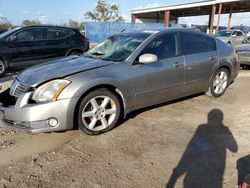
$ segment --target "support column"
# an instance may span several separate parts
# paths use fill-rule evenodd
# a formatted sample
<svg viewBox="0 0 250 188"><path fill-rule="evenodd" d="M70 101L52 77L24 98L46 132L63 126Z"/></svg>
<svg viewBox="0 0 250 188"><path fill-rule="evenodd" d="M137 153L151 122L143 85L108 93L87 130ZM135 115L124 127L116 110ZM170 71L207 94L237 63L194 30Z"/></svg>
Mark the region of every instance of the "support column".
<svg viewBox="0 0 250 188"><path fill-rule="evenodd" d="M229 17L228 17L227 30L230 30L231 22L232 15L233 7L231 7L230 10Z"/></svg>
<svg viewBox="0 0 250 188"><path fill-rule="evenodd" d="M218 32L220 23L220 20L222 8L222 3L219 4L219 9L217 21L216 32Z"/></svg>
<svg viewBox="0 0 250 188"><path fill-rule="evenodd" d="M134 23L136 22L136 16L132 14L131 17L131 22Z"/></svg>
<svg viewBox="0 0 250 188"><path fill-rule="evenodd" d="M160 12L157 12L157 23L159 23L160 17Z"/></svg>
<svg viewBox="0 0 250 188"><path fill-rule="evenodd" d="M216 9L216 5L213 5L212 8L212 10L209 16L209 34L213 34L213 28L214 20Z"/></svg>
<svg viewBox="0 0 250 188"><path fill-rule="evenodd" d="M170 11L168 10L164 12L164 26L167 27L169 26L170 15Z"/></svg>

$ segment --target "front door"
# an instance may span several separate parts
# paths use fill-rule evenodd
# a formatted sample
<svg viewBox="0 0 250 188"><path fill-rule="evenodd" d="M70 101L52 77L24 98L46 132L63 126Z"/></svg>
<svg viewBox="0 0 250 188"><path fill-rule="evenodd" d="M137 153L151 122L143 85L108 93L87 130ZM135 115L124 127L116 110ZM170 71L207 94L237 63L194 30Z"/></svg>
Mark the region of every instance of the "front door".
<svg viewBox="0 0 250 188"><path fill-rule="evenodd" d="M40 28L29 28L31 29L26 29L19 32L10 37L11 40L8 41L8 48L10 48L15 49L15 53L10 61L11 65L15 64L15 66L26 66L34 64L35 61L40 59L42 58L41 49L42 45L43 47L43 39L42 41L43 35L43 30Z"/></svg>
<svg viewBox="0 0 250 188"><path fill-rule="evenodd" d="M178 35L175 33L169 33L161 36L154 40L142 51L141 55L149 53L158 56L158 61L151 64L143 64L137 63L132 66L132 78L133 82L131 82L132 92L133 90L132 103L133 109L136 109L147 106L170 100L178 97L182 95L182 92L184 80L184 57L180 55Z"/></svg>

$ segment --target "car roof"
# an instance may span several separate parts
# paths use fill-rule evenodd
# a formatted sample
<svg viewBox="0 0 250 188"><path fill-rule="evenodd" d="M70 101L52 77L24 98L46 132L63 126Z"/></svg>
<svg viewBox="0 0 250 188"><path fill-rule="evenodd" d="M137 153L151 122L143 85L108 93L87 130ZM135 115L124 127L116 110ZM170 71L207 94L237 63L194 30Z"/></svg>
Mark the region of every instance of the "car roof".
<svg viewBox="0 0 250 188"><path fill-rule="evenodd" d="M229 30L219 30L222 31L232 32L235 31L239 31L244 32L242 30L238 29L231 29Z"/></svg>
<svg viewBox="0 0 250 188"><path fill-rule="evenodd" d="M153 34L162 32L173 31L187 31L197 33L201 33L201 32L196 30L192 28L184 28L168 27L157 27L159 28L154 28L138 29L130 30L128 31L124 30L125 33L146 33Z"/></svg>
<svg viewBox="0 0 250 188"><path fill-rule="evenodd" d="M182 31L190 33L198 34L204 36L208 37L213 38L213 37L205 33L203 33L199 31L192 28L184 28L168 27L160 27L158 28L152 28L135 30L127 31L125 29L124 33L147 33L151 35L160 34L158 33L163 33L171 31L176 31L174 32Z"/></svg>
<svg viewBox="0 0 250 188"><path fill-rule="evenodd" d="M21 27L22 29L25 28L35 28L37 27L42 28L40 27L48 28L52 28L65 29L76 30L78 29L63 26L48 25L40 24L42 25L35 25L25 26Z"/></svg>

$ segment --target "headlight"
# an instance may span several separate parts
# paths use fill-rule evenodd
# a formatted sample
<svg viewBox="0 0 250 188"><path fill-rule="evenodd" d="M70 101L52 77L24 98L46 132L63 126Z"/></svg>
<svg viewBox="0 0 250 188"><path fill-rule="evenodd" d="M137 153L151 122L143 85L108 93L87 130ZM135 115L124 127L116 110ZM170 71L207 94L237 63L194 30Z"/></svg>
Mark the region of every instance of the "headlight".
<svg viewBox="0 0 250 188"><path fill-rule="evenodd" d="M70 84L70 81L66 80L54 80L52 81L51 81L42 85L35 90L32 96L32 100L36 101L37 102L44 102L53 101L57 100L58 97L63 90L64 89Z"/></svg>

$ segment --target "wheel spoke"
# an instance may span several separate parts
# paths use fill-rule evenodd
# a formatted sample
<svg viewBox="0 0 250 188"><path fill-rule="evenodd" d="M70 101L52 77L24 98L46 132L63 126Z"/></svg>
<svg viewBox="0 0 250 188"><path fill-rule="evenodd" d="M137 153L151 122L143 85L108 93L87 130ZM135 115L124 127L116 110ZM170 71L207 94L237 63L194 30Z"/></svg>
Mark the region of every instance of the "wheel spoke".
<svg viewBox="0 0 250 188"><path fill-rule="evenodd" d="M219 86L216 86L214 90L214 91L217 95L219 91Z"/></svg>
<svg viewBox="0 0 250 188"><path fill-rule="evenodd" d="M106 127L104 128L108 127L108 123L105 117L101 119L101 124L102 122L103 127Z"/></svg>
<svg viewBox="0 0 250 188"><path fill-rule="evenodd" d="M94 117L89 125L89 129L93 130L98 120L96 120L98 119Z"/></svg>
<svg viewBox="0 0 250 188"><path fill-rule="evenodd" d="M220 77L219 75L220 79L223 79L225 74L225 72L220 72Z"/></svg>
<svg viewBox="0 0 250 188"><path fill-rule="evenodd" d="M116 109L107 109L106 112L107 115L115 114L116 113Z"/></svg>
<svg viewBox="0 0 250 188"><path fill-rule="evenodd" d="M223 92L223 90L224 90L222 86L218 87L221 88L219 90L219 94Z"/></svg>
<svg viewBox="0 0 250 188"><path fill-rule="evenodd" d="M4 64L3 66L2 62L0 62L0 74L4 72Z"/></svg>
<svg viewBox="0 0 250 188"><path fill-rule="evenodd" d="M223 88L226 88L227 84L227 80L222 83Z"/></svg>
<svg viewBox="0 0 250 188"><path fill-rule="evenodd" d="M86 111L88 112L83 112L82 114L82 118L90 117L94 117L95 115L96 114L92 111Z"/></svg>
<svg viewBox="0 0 250 188"><path fill-rule="evenodd" d="M106 107L110 101L110 98L109 97L105 97L101 105L102 108L106 108Z"/></svg>
<svg viewBox="0 0 250 188"><path fill-rule="evenodd" d="M91 99L90 103L91 101L91 104L95 110L98 109L99 106L95 98Z"/></svg>

